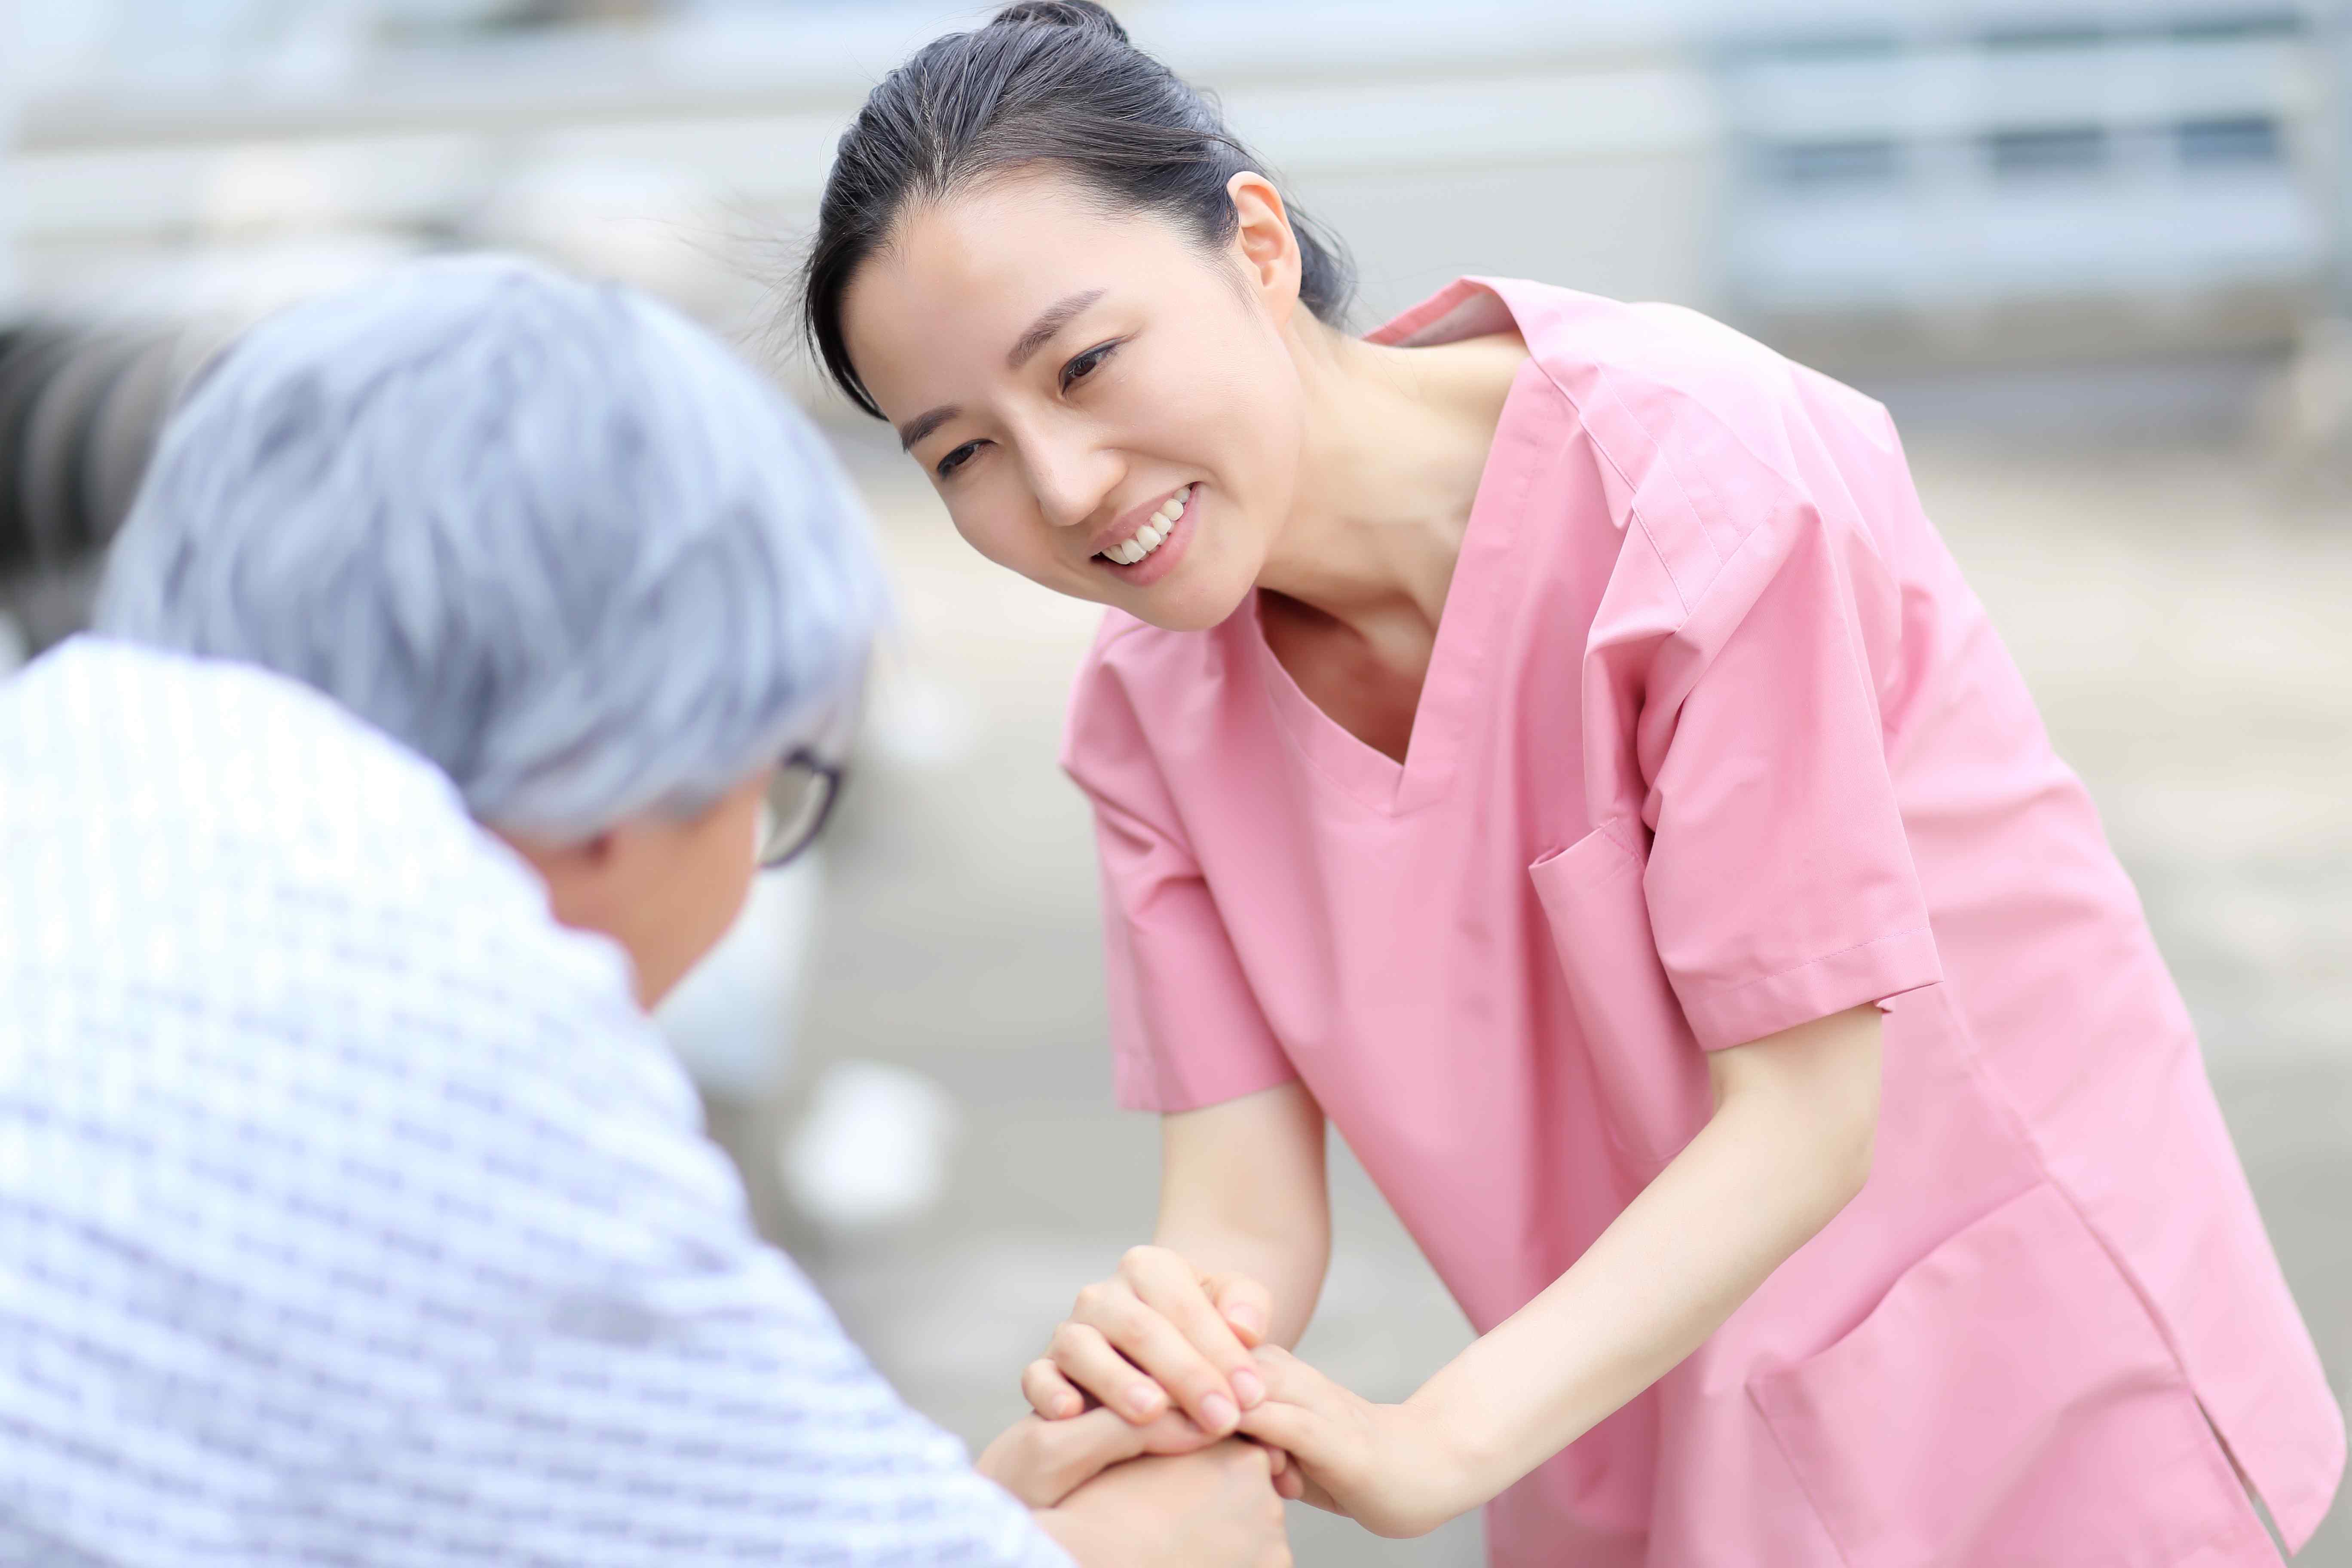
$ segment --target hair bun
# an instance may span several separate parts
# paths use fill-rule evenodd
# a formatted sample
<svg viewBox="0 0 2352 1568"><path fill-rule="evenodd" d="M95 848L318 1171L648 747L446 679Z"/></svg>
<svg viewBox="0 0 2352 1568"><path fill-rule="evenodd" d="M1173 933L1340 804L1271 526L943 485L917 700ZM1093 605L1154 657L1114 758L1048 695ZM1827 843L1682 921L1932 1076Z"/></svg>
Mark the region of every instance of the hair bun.
<svg viewBox="0 0 2352 1568"><path fill-rule="evenodd" d="M1092 0L1023 0L1005 6L992 16L990 26L1013 26L1023 24L1037 24L1102 32L1123 44L1131 42L1124 27L1109 10Z"/></svg>

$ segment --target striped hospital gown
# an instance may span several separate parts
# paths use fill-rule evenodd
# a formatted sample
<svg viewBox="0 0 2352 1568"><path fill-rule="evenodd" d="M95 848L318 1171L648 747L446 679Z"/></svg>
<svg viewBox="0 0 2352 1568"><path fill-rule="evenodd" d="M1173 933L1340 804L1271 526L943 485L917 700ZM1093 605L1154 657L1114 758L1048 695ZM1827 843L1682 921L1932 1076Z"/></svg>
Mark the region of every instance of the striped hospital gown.
<svg viewBox="0 0 2352 1568"><path fill-rule="evenodd" d="M631 998L616 950L553 925L529 870L469 821L444 776L313 693L263 673L82 638L0 685L0 1564L1067 1564L1017 1503L973 1472L959 1445L896 1399L791 1263L755 1237L732 1170L700 1133L692 1090Z"/></svg>

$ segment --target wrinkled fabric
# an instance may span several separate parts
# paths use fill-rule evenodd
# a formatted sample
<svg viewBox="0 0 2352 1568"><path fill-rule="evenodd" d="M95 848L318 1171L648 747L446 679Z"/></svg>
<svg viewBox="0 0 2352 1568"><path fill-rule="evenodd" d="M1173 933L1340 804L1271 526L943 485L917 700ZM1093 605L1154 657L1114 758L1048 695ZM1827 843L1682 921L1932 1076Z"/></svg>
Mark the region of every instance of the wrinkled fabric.
<svg viewBox="0 0 2352 1568"><path fill-rule="evenodd" d="M1885 409L1696 314L1507 280L1463 279L1372 336L1422 345L1516 327L1528 343L1476 496L1402 764L1356 740L1309 701L1268 650L1253 602L1207 633L1169 633L1111 612L1073 695L1064 764L1097 805L1117 1091L1126 1106L1174 1112L1303 1079L1483 1333L1555 1279L1704 1123L1711 1106L1705 1055L1864 1004L1885 1012L1883 1116L1867 1189L1683 1365L1491 1506L1489 1552L1497 1565L2253 1564L2278 1560L2230 1464L2232 1451L2293 1546L2316 1528L2342 1471L2345 1431L2211 1097L2193 1029L2082 784L2054 753L2022 681L1919 503Z"/></svg>

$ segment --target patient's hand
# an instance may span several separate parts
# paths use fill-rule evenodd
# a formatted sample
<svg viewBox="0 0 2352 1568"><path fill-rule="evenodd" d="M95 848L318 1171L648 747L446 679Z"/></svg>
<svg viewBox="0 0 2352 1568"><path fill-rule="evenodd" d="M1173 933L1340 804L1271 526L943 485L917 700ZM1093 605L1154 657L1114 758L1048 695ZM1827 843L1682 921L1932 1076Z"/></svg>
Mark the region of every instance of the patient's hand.
<svg viewBox="0 0 2352 1568"><path fill-rule="evenodd" d="M1263 1286L1240 1276L1202 1274L1180 1255L1160 1247L1137 1247L1123 1256L1117 1275L1080 1290L1072 1315L1054 1334L1046 1354L1024 1372L1023 1391L1036 1413L1052 1420L1075 1416L1088 1409L1089 1398L1136 1423L1150 1423L1171 1408L1171 1399L1202 1430L1219 1436L1235 1431L1241 1413L1264 1400L1264 1384L1249 1352L1263 1340L1271 1314L1270 1295Z"/></svg>
<svg viewBox="0 0 2352 1568"><path fill-rule="evenodd" d="M1185 1458L1141 1458L1118 1466L1078 1490L1059 1507L1038 1515L1041 1523L1084 1568L1292 1568L1282 1503L1270 1482L1269 1451L1247 1443L1227 1440Z"/></svg>
<svg viewBox="0 0 2352 1568"><path fill-rule="evenodd" d="M1182 1456L1202 1450L1217 1442L1179 1412L1168 1412L1150 1422L1136 1426L1104 1408L1074 1419L1048 1422L1033 1415L1016 1423L992 1441L982 1454L975 1468L1034 1509L1050 1509L1111 1466L1145 1456Z"/></svg>

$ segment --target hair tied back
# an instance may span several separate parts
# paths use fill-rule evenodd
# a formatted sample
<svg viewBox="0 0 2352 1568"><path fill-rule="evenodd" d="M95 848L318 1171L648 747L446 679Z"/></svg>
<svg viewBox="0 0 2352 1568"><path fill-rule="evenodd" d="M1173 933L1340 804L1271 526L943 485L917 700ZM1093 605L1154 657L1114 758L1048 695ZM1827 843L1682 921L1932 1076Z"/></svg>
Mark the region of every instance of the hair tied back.
<svg viewBox="0 0 2352 1568"><path fill-rule="evenodd" d="M1005 26L1030 24L1101 31L1123 44L1131 42L1123 26L1108 8L1090 0L1021 0L1000 10L991 19L990 26Z"/></svg>

